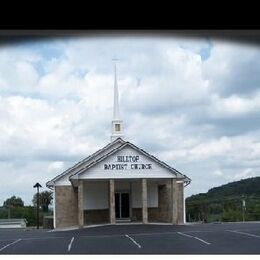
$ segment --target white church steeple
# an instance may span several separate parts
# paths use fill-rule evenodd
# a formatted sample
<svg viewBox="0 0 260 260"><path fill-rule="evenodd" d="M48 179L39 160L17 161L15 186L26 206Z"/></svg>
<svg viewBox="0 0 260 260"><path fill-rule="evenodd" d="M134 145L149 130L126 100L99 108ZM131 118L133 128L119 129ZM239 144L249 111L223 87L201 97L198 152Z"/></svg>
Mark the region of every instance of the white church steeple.
<svg viewBox="0 0 260 260"><path fill-rule="evenodd" d="M117 81L116 68L116 64L115 66L114 85L114 104L113 113L112 126L112 130L111 141L113 141L119 137L123 137L123 122L120 118L119 104L118 89Z"/></svg>

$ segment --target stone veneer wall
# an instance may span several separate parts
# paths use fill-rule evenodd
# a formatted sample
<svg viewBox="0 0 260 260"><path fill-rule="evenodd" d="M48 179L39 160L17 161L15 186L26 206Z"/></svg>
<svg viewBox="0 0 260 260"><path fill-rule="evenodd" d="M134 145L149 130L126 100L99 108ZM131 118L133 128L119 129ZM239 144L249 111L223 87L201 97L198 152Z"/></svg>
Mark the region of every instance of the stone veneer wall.
<svg viewBox="0 0 260 260"><path fill-rule="evenodd" d="M171 222L171 206L172 208L171 201L171 186L170 181L166 183L168 184L160 185L158 187L158 208L154 207L148 207L148 222ZM133 208L132 211L132 221L142 221L142 208ZM180 205L181 209L178 211L181 216L182 204L181 203ZM178 198L179 201L182 198Z"/></svg>
<svg viewBox="0 0 260 260"><path fill-rule="evenodd" d="M55 189L55 200L56 228L73 226L78 225L78 193L74 190L72 186L56 186Z"/></svg>
<svg viewBox="0 0 260 260"><path fill-rule="evenodd" d="M148 221L151 222L171 222L172 220L171 212L172 208L171 193L171 187L170 180L167 184L158 186L158 208L148 208ZM178 194L177 200L178 206L178 223L176 224L183 224L184 222L183 207L183 202L184 190L183 183L179 183L177 184L178 190L177 194Z"/></svg>
<svg viewBox="0 0 260 260"><path fill-rule="evenodd" d="M84 210L84 224L87 225L96 224L100 224L109 223L109 209L102 209L98 210Z"/></svg>
<svg viewBox="0 0 260 260"><path fill-rule="evenodd" d="M78 193L70 186L55 186L55 195L56 203L55 201L56 213L56 228L73 226L78 225ZM163 185L158 185L158 208L148 208L148 222L171 222L171 200L170 196L171 192L170 182ZM109 223L109 209L103 210L84 210L84 224L88 225L90 224ZM178 184L178 223L181 224L184 222L183 209L183 184ZM138 221L138 222L142 221L142 208L132 208L132 222Z"/></svg>
<svg viewBox="0 0 260 260"><path fill-rule="evenodd" d="M183 224L184 222L183 201L184 192L183 183L179 183L177 184L178 190L178 203L177 201L178 205L178 224Z"/></svg>
<svg viewBox="0 0 260 260"><path fill-rule="evenodd" d="M132 208L132 216L131 221L134 222L138 222L142 221L142 208Z"/></svg>
<svg viewBox="0 0 260 260"><path fill-rule="evenodd" d="M171 199L170 195L171 193L171 189L170 184L166 184L162 185L159 185L158 188L158 208L148 208L148 221L151 222L171 222L171 217L170 213L171 207Z"/></svg>

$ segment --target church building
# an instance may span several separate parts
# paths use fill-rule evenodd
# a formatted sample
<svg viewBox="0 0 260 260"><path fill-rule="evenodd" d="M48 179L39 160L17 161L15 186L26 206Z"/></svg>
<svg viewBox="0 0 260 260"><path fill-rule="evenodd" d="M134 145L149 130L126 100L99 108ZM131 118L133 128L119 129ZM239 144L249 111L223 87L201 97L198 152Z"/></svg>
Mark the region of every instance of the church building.
<svg viewBox="0 0 260 260"><path fill-rule="evenodd" d="M184 187L188 185L191 181L188 177L164 162L128 141L124 140L124 135L123 122L120 116L117 80L115 66L114 93L114 109L113 114L111 142L91 155L80 161L51 180L46 184L48 188L53 189L54 213L54 228L70 227L75 226L82 227L95 224L114 224L122 222L146 223L164 223L181 224L185 223L185 210Z"/></svg>

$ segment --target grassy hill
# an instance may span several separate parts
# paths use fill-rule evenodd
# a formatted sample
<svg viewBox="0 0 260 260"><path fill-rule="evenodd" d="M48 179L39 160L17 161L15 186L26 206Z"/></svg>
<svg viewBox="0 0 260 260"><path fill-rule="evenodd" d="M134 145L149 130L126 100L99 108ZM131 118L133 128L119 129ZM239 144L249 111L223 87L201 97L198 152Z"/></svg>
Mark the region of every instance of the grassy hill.
<svg viewBox="0 0 260 260"><path fill-rule="evenodd" d="M230 183L217 187L211 189L206 193L202 193L188 197L186 200L186 217L188 222L199 221L211 222L218 221L242 221L244 217L245 221L260 221L260 177L254 177ZM242 200L245 200L245 209L243 212Z"/></svg>

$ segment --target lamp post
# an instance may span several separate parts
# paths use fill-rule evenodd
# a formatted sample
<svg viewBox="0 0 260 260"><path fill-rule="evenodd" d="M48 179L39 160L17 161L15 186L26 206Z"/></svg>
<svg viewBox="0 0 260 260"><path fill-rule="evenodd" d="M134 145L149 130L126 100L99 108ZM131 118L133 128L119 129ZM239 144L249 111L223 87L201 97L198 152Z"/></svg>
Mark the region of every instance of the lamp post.
<svg viewBox="0 0 260 260"><path fill-rule="evenodd" d="M33 188L37 188L37 229L39 229L39 188L42 187L38 182L33 186Z"/></svg>

